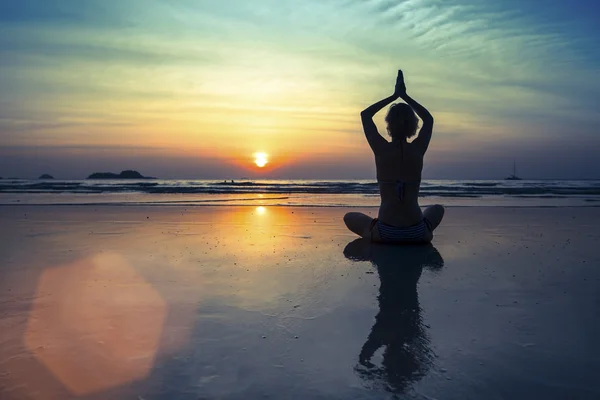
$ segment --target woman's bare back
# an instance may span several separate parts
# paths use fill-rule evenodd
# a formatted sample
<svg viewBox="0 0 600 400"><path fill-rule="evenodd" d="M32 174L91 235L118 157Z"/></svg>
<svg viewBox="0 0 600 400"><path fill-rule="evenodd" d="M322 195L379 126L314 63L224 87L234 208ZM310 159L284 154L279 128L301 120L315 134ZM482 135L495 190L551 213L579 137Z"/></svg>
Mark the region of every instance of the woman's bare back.
<svg viewBox="0 0 600 400"><path fill-rule="evenodd" d="M378 217L381 221L389 225L400 227L412 226L418 223L424 218L418 202L423 164L423 154L409 143L396 142L392 141L383 150L375 154L377 174L377 180L379 184L381 201Z"/></svg>

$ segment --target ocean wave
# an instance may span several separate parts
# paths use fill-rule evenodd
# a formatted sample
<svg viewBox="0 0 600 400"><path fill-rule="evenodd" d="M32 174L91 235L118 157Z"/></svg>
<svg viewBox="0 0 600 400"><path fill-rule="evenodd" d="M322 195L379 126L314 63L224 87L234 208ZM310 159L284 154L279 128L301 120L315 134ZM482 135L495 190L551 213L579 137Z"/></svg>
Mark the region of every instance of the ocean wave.
<svg viewBox="0 0 600 400"><path fill-rule="evenodd" d="M142 194L223 195L265 194L272 195L311 194L319 195L334 194L352 194L368 196L378 196L379 188L377 182L360 180L335 181L331 180L313 181L301 180L237 181L177 180L132 181L69 181L5 180L0 182L0 193L17 194L63 193L82 194L138 193ZM591 197L600 196L600 181L521 181L517 182L497 181L455 181L426 180L421 183L420 197L436 197L477 198L490 196L527 197L544 198L582 196Z"/></svg>

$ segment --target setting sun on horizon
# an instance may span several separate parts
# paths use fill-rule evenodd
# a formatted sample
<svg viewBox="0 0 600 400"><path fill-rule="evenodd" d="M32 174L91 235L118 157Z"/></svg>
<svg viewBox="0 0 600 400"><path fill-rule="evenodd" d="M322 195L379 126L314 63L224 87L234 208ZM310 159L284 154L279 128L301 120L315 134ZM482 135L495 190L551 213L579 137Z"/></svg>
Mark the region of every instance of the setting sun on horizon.
<svg viewBox="0 0 600 400"><path fill-rule="evenodd" d="M254 154L255 159L254 160L255 164L260 168L261 168L265 167L268 163L268 154L267 154L263 152L258 152Z"/></svg>

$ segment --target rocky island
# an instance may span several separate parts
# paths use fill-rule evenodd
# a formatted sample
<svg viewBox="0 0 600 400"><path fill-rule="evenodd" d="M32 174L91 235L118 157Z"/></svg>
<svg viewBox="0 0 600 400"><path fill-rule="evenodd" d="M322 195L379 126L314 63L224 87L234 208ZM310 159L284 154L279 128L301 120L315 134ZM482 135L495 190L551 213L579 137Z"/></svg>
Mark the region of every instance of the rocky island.
<svg viewBox="0 0 600 400"><path fill-rule="evenodd" d="M48 180L55 179L52 175L46 174L41 175L38 179L41 180Z"/></svg>
<svg viewBox="0 0 600 400"><path fill-rule="evenodd" d="M129 179L133 180L146 179L157 179L153 177L146 177L142 175L137 171L131 170L125 170L118 174L114 173L106 172L94 173L88 176L87 180L88 179L96 180L97 179L106 179L110 180L115 179Z"/></svg>

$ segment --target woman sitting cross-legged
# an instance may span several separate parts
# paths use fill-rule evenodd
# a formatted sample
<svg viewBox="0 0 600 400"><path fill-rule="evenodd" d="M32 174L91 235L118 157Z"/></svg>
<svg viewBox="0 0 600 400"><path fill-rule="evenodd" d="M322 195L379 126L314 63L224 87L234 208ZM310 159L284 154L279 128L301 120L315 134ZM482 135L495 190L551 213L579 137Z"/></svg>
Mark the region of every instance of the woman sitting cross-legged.
<svg viewBox="0 0 600 400"><path fill-rule="evenodd" d="M376 167L381 199L378 217L374 219L364 214L356 212L347 213L344 217L344 222L351 231L374 242L393 243L424 243L432 241L434 229L440 224L444 214L444 208L440 205L434 205L427 208L422 212L418 201L424 157L431 139L434 120L430 113L407 94L402 71L399 70L394 94L372 105L360 113L367 140L375 156ZM389 142L380 135L372 118L380 110L399 98L407 102L391 104L386 117L387 130L392 140ZM407 140L415 135L418 125L418 116L422 121L422 126L416 138L410 142Z"/></svg>

